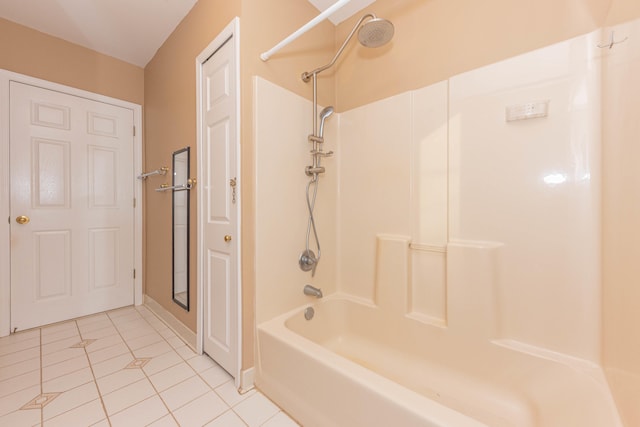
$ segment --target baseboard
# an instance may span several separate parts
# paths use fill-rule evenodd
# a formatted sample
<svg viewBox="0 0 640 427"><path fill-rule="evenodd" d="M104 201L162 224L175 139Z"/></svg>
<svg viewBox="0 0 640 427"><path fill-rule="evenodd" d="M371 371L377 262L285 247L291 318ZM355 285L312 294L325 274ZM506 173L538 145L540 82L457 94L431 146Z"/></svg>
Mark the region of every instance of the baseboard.
<svg viewBox="0 0 640 427"><path fill-rule="evenodd" d="M254 383L255 369L256 368L252 367L240 372L240 379L239 392L242 394L254 388L255 387Z"/></svg>
<svg viewBox="0 0 640 427"><path fill-rule="evenodd" d="M159 318L190 347L196 352L196 333L192 331L187 327L168 311L152 298L147 295L144 295L144 305Z"/></svg>

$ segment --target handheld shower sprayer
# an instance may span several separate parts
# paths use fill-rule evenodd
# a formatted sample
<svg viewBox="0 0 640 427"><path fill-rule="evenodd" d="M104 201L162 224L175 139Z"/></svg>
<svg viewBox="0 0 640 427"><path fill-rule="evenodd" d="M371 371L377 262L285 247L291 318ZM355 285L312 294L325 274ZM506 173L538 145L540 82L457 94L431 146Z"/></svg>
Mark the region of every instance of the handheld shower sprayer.
<svg viewBox="0 0 640 427"><path fill-rule="evenodd" d="M313 81L313 131L307 140L313 144L311 152L314 164L305 168L306 174L311 177L306 189L306 198L309 215L306 237L306 247L298 259L300 268L304 271L311 271L313 277L322 254L314 217L314 210L320 174L324 173L325 169L321 164L321 158L333 156L333 151L324 152L322 148L325 120L334 113L334 108L330 106L323 109L320 113L320 127L317 127L318 116L317 111L318 106L317 97L317 75L333 66L357 31L359 42L366 47L376 48L388 43L394 35L394 26L390 21L377 17L373 14L366 14L360 18L332 59L328 64L302 74L302 80L306 82ZM312 230L316 242L317 256L310 248L310 236ZM313 193L310 192L313 185Z"/></svg>
<svg viewBox="0 0 640 427"><path fill-rule="evenodd" d="M334 109L332 106L328 106L321 111L320 116L321 121L319 131L319 135L317 135L321 138L323 138L325 120L334 113Z"/></svg>

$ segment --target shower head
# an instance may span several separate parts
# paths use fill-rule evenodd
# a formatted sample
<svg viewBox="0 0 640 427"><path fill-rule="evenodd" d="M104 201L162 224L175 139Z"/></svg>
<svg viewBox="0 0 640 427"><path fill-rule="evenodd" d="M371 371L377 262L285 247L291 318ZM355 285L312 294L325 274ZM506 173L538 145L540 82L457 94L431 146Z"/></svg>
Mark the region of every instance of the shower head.
<svg viewBox="0 0 640 427"><path fill-rule="evenodd" d="M358 32L358 40L363 46L371 48L376 48L384 45L390 41L394 34L394 27L392 23L386 19L374 17L370 20L361 26Z"/></svg>
<svg viewBox="0 0 640 427"><path fill-rule="evenodd" d="M319 137L323 137L324 126L325 120L326 119L334 113L334 109L332 106L328 106L322 110L319 116L320 116L321 121L319 131Z"/></svg>
<svg viewBox="0 0 640 427"><path fill-rule="evenodd" d="M312 77L333 66L357 30L358 30L358 39L363 46L373 48L379 47L389 42L392 38L394 34L394 27L392 23L385 19L379 18L374 14L370 13L363 16L355 25L331 61L327 64L312 71L304 72L301 77L304 82L308 82ZM368 22L364 23L367 18Z"/></svg>
<svg viewBox="0 0 640 427"><path fill-rule="evenodd" d="M334 107L332 106L328 106L321 111L320 116L321 120L323 121L328 117L334 113Z"/></svg>

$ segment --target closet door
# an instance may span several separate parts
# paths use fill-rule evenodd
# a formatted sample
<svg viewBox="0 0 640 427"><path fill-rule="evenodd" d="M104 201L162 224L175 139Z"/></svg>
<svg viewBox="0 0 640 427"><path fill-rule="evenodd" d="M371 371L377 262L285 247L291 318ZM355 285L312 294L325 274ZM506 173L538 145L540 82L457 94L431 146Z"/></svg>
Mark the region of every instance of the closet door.
<svg viewBox="0 0 640 427"><path fill-rule="evenodd" d="M231 36L202 66L202 131L202 145L204 188L203 252L204 257L203 286L204 301L203 320L203 350L233 376L237 377L239 340L238 310L239 288L238 278L239 246L237 168L237 136L236 132L237 102L234 44L236 39Z"/></svg>

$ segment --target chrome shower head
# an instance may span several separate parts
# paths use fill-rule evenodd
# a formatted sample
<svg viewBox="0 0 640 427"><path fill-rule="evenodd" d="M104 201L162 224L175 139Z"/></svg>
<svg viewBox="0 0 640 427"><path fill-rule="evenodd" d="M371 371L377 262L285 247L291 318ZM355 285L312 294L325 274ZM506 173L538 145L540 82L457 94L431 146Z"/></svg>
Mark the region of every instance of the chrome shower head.
<svg viewBox="0 0 640 427"><path fill-rule="evenodd" d="M384 45L392 39L394 34L394 27L392 23L386 19L374 17L361 26L358 32L358 40L363 46L371 48L376 48Z"/></svg>
<svg viewBox="0 0 640 427"><path fill-rule="evenodd" d="M321 121L319 131L319 135L321 138L323 137L324 125L326 119L334 113L334 109L332 106L328 106L321 111L319 116L320 116Z"/></svg>
<svg viewBox="0 0 640 427"><path fill-rule="evenodd" d="M333 66L349 42L358 30L358 38L361 44L366 47L374 48L382 46L390 41L394 34L394 27L391 22L382 18L378 18L374 13L369 13L360 18L336 53L332 60L327 64L312 71L302 73L301 77L304 82L308 82L312 77Z"/></svg>

